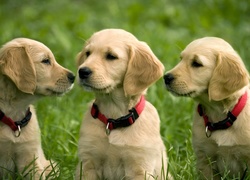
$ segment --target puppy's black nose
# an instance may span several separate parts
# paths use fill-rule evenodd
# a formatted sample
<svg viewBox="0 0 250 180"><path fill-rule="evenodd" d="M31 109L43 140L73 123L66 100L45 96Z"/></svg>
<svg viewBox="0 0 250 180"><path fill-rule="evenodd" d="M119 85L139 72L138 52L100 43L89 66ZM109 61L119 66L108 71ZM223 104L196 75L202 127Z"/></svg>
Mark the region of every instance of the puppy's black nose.
<svg viewBox="0 0 250 180"><path fill-rule="evenodd" d="M173 74L169 73L168 73L164 75L164 81L166 85L172 84L171 83L174 79L174 78Z"/></svg>
<svg viewBox="0 0 250 180"><path fill-rule="evenodd" d="M67 76L70 83L74 83L75 77L73 73L69 72Z"/></svg>
<svg viewBox="0 0 250 180"><path fill-rule="evenodd" d="M91 69L90 69L87 67L82 67L84 68L80 68L78 72L80 78L83 79L87 79L92 73Z"/></svg>

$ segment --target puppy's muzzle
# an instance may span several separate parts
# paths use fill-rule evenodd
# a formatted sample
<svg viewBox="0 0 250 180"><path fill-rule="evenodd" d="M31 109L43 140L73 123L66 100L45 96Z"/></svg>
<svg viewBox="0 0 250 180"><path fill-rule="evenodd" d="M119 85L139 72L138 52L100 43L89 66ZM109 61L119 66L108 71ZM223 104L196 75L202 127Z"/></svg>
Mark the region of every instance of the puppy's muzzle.
<svg viewBox="0 0 250 180"><path fill-rule="evenodd" d="M90 77L92 73L91 69L90 69L87 67L83 67L84 68L80 68L78 71L78 72L80 79L86 79Z"/></svg>
<svg viewBox="0 0 250 180"><path fill-rule="evenodd" d="M70 83L73 84L74 83L75 77L73 73L69 72L67 75L67 77Z"/></svg>
<svg viewBox="0 0 250 180"><path fill-rule="evenodd" d="M164 75L164 81L166 85L170 85L173 81L175 79L173 75L174 74L168 73Z"/></svg>

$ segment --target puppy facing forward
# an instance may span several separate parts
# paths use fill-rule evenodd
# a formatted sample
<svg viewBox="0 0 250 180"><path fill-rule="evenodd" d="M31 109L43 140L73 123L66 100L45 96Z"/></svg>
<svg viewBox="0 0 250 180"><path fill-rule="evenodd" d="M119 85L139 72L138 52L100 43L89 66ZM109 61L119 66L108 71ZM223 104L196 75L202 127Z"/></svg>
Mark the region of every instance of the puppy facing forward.
<svg viewBox="0 0 250 180"><path fill-rule="evenodd" d="M16 169L24 178L31 179L45 179L45 176L51 173L57 173L50 171L53 169L51 163L45 159L40 140L40 132L35 111L33 107L30 104L42 96L61 95L72 88L74 80L74 75L68 70L59 65L56 61L51 51L43 44L34 40L23 38L17 38L5 44L0 50L0 136L0 179L10 178L8 177L12 176L15 178Z"/></svg>
<svg viewBox="0 0 250 180"><path fill-rule="evenodd" d="M84 117L80 132L79 147L79 165L76 173L77 179L81 178L90 180L103 179L115 180L122 179L130 179L137 180L157 178L164 179L167 173L166 150L160 135L160 120L157 112L153 105L146 101L144 96L148 87L162 76L164 68L162 64L153 53L147 44L138 40L130 33L120 29L106 29L93 34L86 43L83 49L78 55L78 63L79 67L78 72L80 86L89 91L93 91L95 95L95 100L90 106Z"/></svg>
<svg viewBox="0 0 250 180"><path fill-rule="evenodd" d="M181 61L171 70L164 75L164 78L167 89L175 95L191 97L198 102L195 112L193 126L193 146L197 159L197 167L204 179L220 179L225 177L234 178L244 178L246 175L247 167L250 167L250 102L248 97L250 96L249 87L249 75L240 57L230 45L222 39L214 37L205 37L191 42L181 53Z"/></svg>

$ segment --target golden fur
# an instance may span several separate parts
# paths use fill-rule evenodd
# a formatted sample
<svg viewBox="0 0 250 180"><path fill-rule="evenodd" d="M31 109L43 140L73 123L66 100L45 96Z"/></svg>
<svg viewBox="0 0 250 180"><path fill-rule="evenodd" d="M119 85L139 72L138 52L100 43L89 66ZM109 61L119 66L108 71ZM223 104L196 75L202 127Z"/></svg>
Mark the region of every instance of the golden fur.
<svg viewBox="0 0 250 180"><path fill-rule="evenodd" d="M74 76L70 71L64 68L57 63L51 51L43 44L34 40L23 38L17 38L5 44L0 50L0 110L5 113L6 116L16 121L23 119L28 108L31 107L32 116L30 121L26 126L21 129L21 133L19 137L15 137L14 133L10 127L0 121L0 179L7 177L11 174L14 176L15 168L29 179L32 177L34 179L45 179L45 174L47 175L52 169L50 162L45 159L40 140L40 132L39 127L34 109L30 104L42 96L60 95L70 90L73 86ZM33 168L29 175L26 174ZM28 165L33 162L33 165ZM37 171L34 176L34 171Z"/></svg>
<svg viewBox="0 0 250 180"><path fill-rule="evenodd" d="M95 92L95 102L98 106L101 112L107 117L115 119L128 114L128 110L135 106L142 95L145 94L148 87L162 76L164 68L162 64L153 53L147 44L138 40L131 34L123 30L117 29L106 29L93 34L86 43L83 49L78 56L79 74L79 84L87 90ZM165 147L160 135L160 120L156 109L147 101L146 106L142 113L133 125L125 128L118 128L111 131L110 135L105 135L105 124L98 120L93 118L90 113L91 104L84 117L80 132L79 147L79 163L76 174L78 180L80 176L82 170L82 177L89 180L104 179L114 180L121 179L131 179L136 180L149 179L153 176L163 180L161 172L167 171L167 160ZM87 78L80 78L82 76L80 71L85 68L90 69L91 73ZM80 170L81 164L83 169Z"/></svg>
<svg viewBox="0 0 250 180"><path fill-rule="evenodd" d="M188 96L194 99L204 107L206 114L211 122L217 122L225 119L228 111L232 110L237 103L239 98L247 91L250 97L249 86L249 75L240 57L230 45L222 39L214 37L205 37L191 42L181 53L181 61L171 70L164 76L165 82L168 90L174 94L180 96ZM197 165L198 169L201 173L201 177L205 179L219 179L227 173L230 178L234 176L242 176L247 166L250 166L250 101L248 100L246 105L232 126L225 130L217 130L212 132L211 137L206 137L204 121L199 115L195 106L195 112L193 126L193 146L197 159Z"/></svg>

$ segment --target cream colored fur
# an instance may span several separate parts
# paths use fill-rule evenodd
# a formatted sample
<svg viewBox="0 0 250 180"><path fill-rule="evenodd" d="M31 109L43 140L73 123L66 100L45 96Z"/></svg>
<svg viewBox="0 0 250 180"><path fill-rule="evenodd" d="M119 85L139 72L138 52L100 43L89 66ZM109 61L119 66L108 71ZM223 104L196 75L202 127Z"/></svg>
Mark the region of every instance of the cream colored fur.
<svg viewBox="0 0 250 180"><path fill-rule="evenodd" d="M23 119L28 108L31 107L32 117L29 123L21 129L21 133L19 137L15 137L14 133L10 127L0 121L0 179L4 179L12 175L15 179L15 169L27 179L45 179L45 176L49 174L52 169L51 162L46 160L41 146L40 132L35 110L30 104L42 96L59 95L63 94L71 89L74 78L73 74L68 70L59 65L56 61L51 51L43 44L34 40L23 38L17 38L5 44L0 50L0 110L5 113L6 116L16 121Z"/></svg>
<svg viewBox="0 0 250 180"><path fill-rule="evenodd" d="M138 40L131 34L123 30L117 29L107 29L95 33L86 43L83 49L78 55L79 74L81 68L89 68L92 72L88 78L79 78L79 84L86 89L94 92L95 96L95 102L98 106L101 112L107 117L115 119L128 114L128 110L135 106L139 100L141 96L145 94L148 87L162 76L164 68L162 64L153 53L147 44ZM142 180L143 179L154 179L151 177L158 177L158 179L165 179L163 172L167 173L167 160L165 147L160 135L160 120L157 111L151 103L147 102L145 108L140 116L133 125L125 128L118 128L111 131L110 135L106 135L105 130L105 124L98 120L93 118L90 113L91 103L84 117L80 132L79 147L79 163L76 174L76 179L80 179L80 175L82 172L82 178L90 180L105 179L113 180L124 179Z"/></svg>
<svg viewBox="0 0 250 180"><path fill-rule="evenodd" d="M212 131L211 137L206 137L204 121L199 115L195 106L193 129L193 146L197 159L197 167L201 174L201 178L206 179L220 179L227 173L229 178L238 177L242 177L247 166L250 167L250 108L249 75L240 57L230 45L222 39L213 37L205 37L192 42L181 52L181 62L164 76L167 88L172 93L179 96L188 96L193 98L204 107L206 114L211 122L217 122L225 119L228 111L232 110L237 103L239 98L247 91L248 93L248 99L246 105L234 123L233 126L225 130Z"/></svg>

